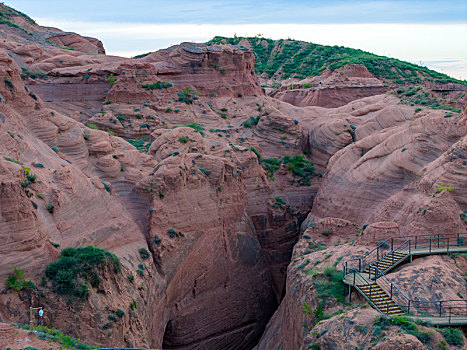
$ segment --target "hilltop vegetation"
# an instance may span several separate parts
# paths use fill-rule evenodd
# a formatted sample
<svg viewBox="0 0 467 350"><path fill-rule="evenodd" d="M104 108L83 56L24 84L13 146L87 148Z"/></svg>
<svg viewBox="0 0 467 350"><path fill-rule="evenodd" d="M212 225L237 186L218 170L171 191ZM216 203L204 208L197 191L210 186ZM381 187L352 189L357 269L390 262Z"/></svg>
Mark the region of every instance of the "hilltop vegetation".
<svg viewBox="0 0 467 350"><path fill-rule="evenodd" d="M6 5L2 4L0 4L0 24L6 24L12 27L13 27L24 30L24 29L19 26L11 21L12 17L19 16L23 17L24 18L31 23L34 24L35 22L34 20L25 14L10 7Z"/></svg>
<svg viewBox="0 0 467 350"><path fill-rule="evenodd" d="M207 44L228 44L237 45L247 39L256 58L255 69L258 74L266 73L271 77L275 75L283 79L291 77L302 79L307 77L320 75L327 68L334 70L349 64L364 64L368 70L378 78L390 83L402 84L406 83L415 84L424 81L439 83L458 83L467 84L467 82L458 80L424 67L384 56L380 56L360 50L339 46L328 46L288 39L275 40L259 37L235 37L231 38L216 36Z"/></svg>

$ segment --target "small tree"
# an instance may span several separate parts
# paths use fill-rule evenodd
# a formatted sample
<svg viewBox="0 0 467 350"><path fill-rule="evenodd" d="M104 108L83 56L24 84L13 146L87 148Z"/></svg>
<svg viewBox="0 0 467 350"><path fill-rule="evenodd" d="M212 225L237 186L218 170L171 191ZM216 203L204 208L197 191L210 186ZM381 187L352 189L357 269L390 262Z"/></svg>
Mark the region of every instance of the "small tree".
<svg viewBox="0 0 467 350"><path fill-rule="evenodd" d="M176 101L182 102L186 102L184 103L189 104L193 103L193 101L198 99L197 94L191 87L182 87L182 88L178 93L178 100Z"/></svg>

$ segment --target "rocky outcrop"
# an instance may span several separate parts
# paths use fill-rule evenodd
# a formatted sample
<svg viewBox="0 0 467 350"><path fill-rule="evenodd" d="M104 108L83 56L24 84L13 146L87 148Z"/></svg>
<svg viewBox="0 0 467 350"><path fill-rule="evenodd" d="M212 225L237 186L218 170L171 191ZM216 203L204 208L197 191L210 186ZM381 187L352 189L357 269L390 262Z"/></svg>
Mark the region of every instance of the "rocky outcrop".
<svg viewBox="0 0 467 350"><path fill-rule="evenodd" d="M58 46L66 47L80 51L89 54L105 54L105 50L103 45L101 41L97 39L88 37L83 37L77 34L73 33L64 33L58 35L50 36L47 40L54 44Z"/></svg>
<svg viewBox="0 0 467 350"><path fill-rule="evenodd" d="M285 84L270 93L271 96L277 99L299 107L312 106L319 106L329 108L341 107L353 101L366 97L383 94L391 89L391 87L383 85L383 82L372 75L364 65L352 64L348 64L333 71L327 69L319 76L308 78L296 83L290 84Z"/></svg>

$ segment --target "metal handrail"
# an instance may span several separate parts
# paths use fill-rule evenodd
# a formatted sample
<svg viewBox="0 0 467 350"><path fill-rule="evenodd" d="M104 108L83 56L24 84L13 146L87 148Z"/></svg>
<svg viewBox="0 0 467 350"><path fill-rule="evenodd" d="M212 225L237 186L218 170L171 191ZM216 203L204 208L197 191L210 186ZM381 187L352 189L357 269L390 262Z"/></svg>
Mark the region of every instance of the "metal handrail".
<svg viewBox="0 0 467 350"><path fill-rule="evenodd" d="M377 247L361 256L357 258L348 259L342 263L344 270L345 274L348 269L350 264L349 263L353 261L358 261L359 271L363 271L368 267L369 263L365 262L372 256L376 255L376 261L380 260L379 255L380 250L385 247L391 247L391 252L395 250L393 247L394 245L394 240L399 240L404 239L404 244L406 240L415 242L415 247L417 247L419 241L423 240L427 237L437 237L439 248L439 241L446 238L451 239L451 238L455 239L459 242L462 235L463 240L466 236L467 238L467 233L443 233L439 234L430 234L416 235L394 236L389 238L382 242L378 243ZM465 240L463 245L467 245L467 240ZM431 238L428 242L432 242ZM460 247L460 244L456 245Z"/></svg>
<svg viewBox="0 0 467 350"><path fill-rule="evenodd" d="M388 315L389 311L389 303L383 295L377 291L374 287L369 284L368 285L370 288L369 300L371 304L373 304L375 308L383 312L383 311L374 304L372 300L372 294L381 298L381 300L384 300L386 304L386 312ZM361 275L359 271L355 270L354 269L351 273L353 272L354 275L353 280L353 286L356 288L360 289L358 285L357 286L355 282L356 278L356 274L358 274L361 278L365 280L363 276ZM372 293L373 289L375 291ZM366 294L362 292L365 296Z"/></svg>
<svg viewBox="0 0 467 350"><path fill-rule="evenodd" d="M398 306L405 309L407 314L411 315L411 308L417 312L418 316L426 315L426 311L431 309L436 311L436 316L432 312L428 315L434 317L442 317L443 311L449 310L449 323L451 320L453 310L462 309L461 315L467 315L467 299L430 301L414 300L406 296L378 267L379 262L388 256L392 254L394 259L394 252L407 252L407 256L411 254L412 248L415 249L429 246L430 250L442 247L449 251L450 246L457 247L467 245L465 239L466 233L455 233L451 234L443 234L391 237L384 241L378 244L378 246L371 251L358 258L349 259L343 263L344 271L344 275L354 273L354 281L353 285L355 288L355 273L364 278L359 272L365 270L366 266L365 260L370 256L376 254L379 258L379 248L382 246L387 246L390 240L392 250L376 261L368 264L368 277L370 281L372 270L374 271L374 280L382 279L384 287L389 285L388 291L385 291ZM392 248L394 243L394 238L399 239L409 237L415 238L406 240L396 248ZM358 269L348 267L349 261L359 261L359 265ZM465 303L465 306L456 306L448 305L455 303ZM450 244L451 239L457 239L454 244ZM396 293L398 296L397 300L393 299ZM372 287L368 283L371 292ZM408 249L403 247L408 245ZM393 258L392 264L395 264ZM378 309L375 304L371 303Z"/></svg>
<svg viewBox="0 0 467 350"><path fill-rule="evenodd" d="M443 316L443 309L449 308L449 313L451 317L452 313L452 309L459 309L464 310L464 314L467 315L467 300L463 299L450 299L430 301L419 300L415 300L410 298L395 285L381 270L376 267L373 267L378 271L380 276L382 280L386 282L386 285L389 284L389 293L386 289L385 291L391 298L399 307L404 308L406 313L410 315L411 314L410 309L418 311L418 314L416 315L412 312L416 316L425 316L426 313L421 310L436 309L436 315L433 313L427 316ZM449 306L442 305L449 303L464 303L464 306ZM398 298L398 300L395 300L394 295L395 295L394 291L397 291L397 295L400 295L404 298ZM405 298L405 303L403 302Z"/></svg>

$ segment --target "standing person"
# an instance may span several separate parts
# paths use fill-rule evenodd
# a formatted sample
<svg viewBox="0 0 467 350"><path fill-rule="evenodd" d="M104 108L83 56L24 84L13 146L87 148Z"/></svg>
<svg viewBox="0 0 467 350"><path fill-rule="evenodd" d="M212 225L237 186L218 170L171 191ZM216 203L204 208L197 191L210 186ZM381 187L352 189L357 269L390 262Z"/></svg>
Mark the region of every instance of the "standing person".
<svg viewBox="0 0 467 350"><path fill-rule="evenodd" d="M39 325L42 326L43 326L43 318L44 312L42 308L41 308L38 313L39 319Z"/></svg>

